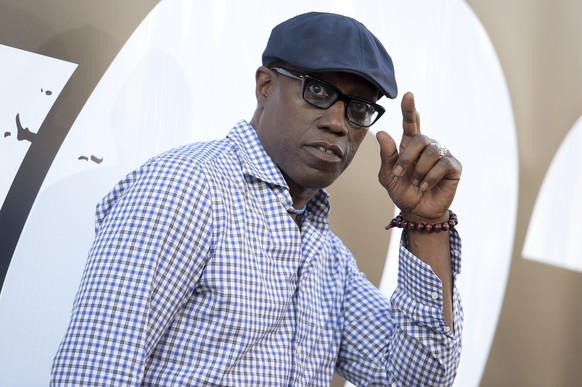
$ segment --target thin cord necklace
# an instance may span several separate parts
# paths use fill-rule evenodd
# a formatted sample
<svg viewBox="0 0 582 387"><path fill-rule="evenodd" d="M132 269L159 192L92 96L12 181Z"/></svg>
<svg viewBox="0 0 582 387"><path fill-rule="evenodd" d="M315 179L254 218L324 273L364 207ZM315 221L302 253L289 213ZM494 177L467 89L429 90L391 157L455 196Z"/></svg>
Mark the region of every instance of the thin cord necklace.
<svg viewBox="0 0 582 387"><path fill-rule="evenodd" d="M306 210L307 206L307 204L302 207L303 208L297 209L293 208L292 206L287 209L288 212L294 214L298 215L302 215Z"/></svg>

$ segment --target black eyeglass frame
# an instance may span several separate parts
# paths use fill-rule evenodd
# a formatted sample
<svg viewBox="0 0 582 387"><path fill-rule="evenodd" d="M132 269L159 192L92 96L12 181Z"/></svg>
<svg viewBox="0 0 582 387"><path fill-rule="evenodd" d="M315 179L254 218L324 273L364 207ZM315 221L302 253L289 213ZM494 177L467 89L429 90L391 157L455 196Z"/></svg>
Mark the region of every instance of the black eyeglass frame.
<svg viewBox="0 0 582 387"><path fill-rule="evenodd" d="M339 100L343 101L345 105L345 115L349 122L359 127L363 127L367 128L373 125L385 113L385 109L382 106L367 100L354 96L349 96L342 93L338 88L331 84L315 77L285 68L277 67L270 68L277 73L302 82L302 97L304 101L313 106L322 109L327 109L337 102ZM336 98L331 100L326 106L317 105L305 98L305 91L308 80L319 82L332 90L336 93ZM353 121L349 115L349 107L352 101L354 101L368 105L374 109L377 113L377 115L371 123L366 125Z"/></svg>

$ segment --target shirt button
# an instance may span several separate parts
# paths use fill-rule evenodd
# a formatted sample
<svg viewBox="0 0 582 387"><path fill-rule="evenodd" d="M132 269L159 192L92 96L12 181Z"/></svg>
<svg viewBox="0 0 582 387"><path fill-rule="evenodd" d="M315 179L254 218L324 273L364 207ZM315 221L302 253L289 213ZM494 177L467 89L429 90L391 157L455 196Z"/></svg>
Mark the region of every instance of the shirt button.
<svg viewBox="0 0 582 387"><path fill-rule="evenodd" d="M431 293L431 297L433 300L437 300L439 297L439 296L437 292L433 292Z"/></svg>
<svg viewBox="0 0 582 387"><path fill-rule="evenodd" d="M452 329L448 326L447 325L444 329L445 334L446 333L449 333L451 330Z"/></svg>

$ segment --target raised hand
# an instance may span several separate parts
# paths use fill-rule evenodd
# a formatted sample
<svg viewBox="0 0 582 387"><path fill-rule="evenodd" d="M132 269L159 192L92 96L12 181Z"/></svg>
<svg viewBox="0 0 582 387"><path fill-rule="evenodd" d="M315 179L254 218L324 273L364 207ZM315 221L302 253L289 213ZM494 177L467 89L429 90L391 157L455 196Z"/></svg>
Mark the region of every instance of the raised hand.
<svg viewBox="0 0 582 387"><path fill-rule="evenodd" d="M441 145L436 141L420 132L420 117L415 107L414 95L408 91L403 97L401 105L403 120L403 135L398 150L394 140L388 133L380 131L376 136L380 146L381 167L378 175L380 183L384 186L395 205L400 209L405 219L415 221L437 222L448 219L448 210L454 198L461 175L462 165L451 153L447 148Z"/></svg>

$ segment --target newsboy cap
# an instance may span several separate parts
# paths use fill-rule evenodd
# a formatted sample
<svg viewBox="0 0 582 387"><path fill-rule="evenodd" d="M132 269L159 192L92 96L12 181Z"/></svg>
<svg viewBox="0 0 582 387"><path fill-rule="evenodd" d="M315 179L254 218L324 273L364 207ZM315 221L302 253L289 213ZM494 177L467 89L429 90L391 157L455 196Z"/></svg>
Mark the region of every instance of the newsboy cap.
<svg viewBox="0 0 582 387"><path fill-rule="evenodd" d="M392 59L382 44L364 25L353 18L331 13L310 12L293 17L285 21L273 28L262 57L262 62L265 67L277 61L282 61L307 72L336 71L347 72L359 75L373 84L383 95L394 99L397 95L397 87Z"/></svg>

